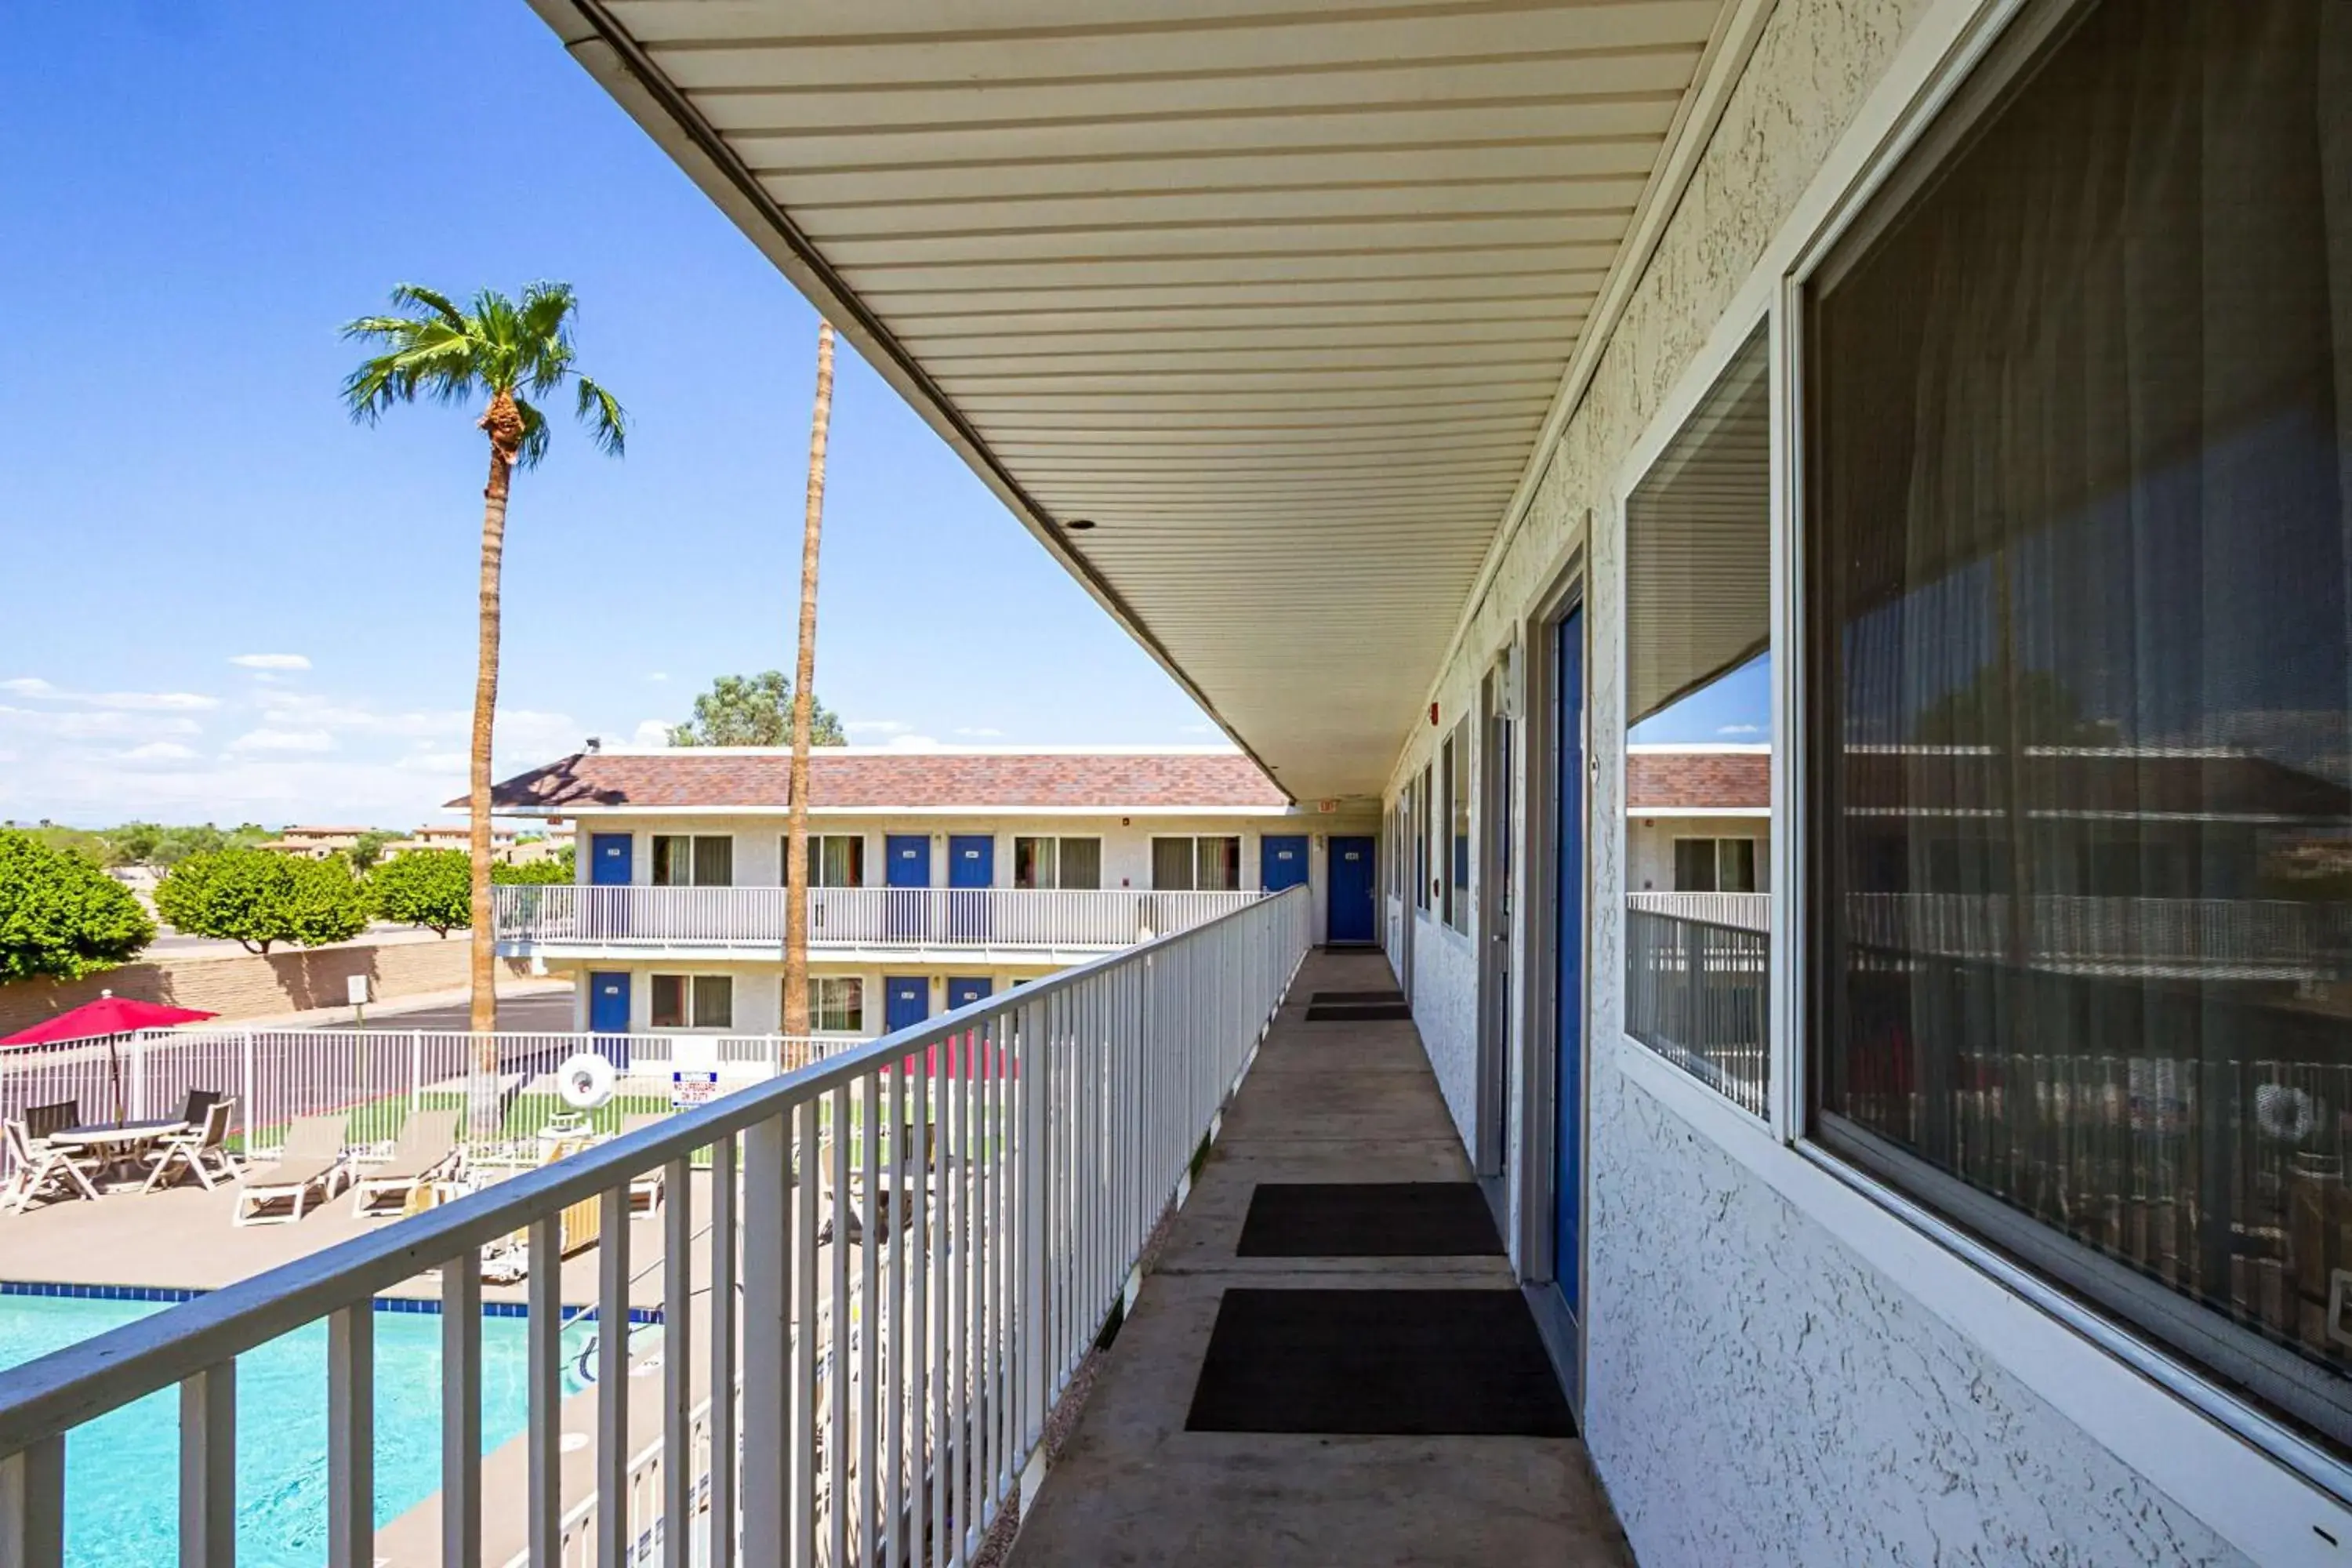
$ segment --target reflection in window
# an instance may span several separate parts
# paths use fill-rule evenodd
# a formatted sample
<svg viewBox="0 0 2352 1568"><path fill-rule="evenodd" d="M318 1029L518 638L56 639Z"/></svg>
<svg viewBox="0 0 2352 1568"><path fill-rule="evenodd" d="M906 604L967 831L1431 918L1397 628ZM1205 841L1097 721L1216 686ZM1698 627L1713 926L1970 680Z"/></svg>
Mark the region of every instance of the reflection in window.
<svg viewBox="0 0 2352 1568"><path fill-rule="evenodd" d="M1206 836L1196 838L1186 837L1160 837L1152 840L1154 889L1231 891L1240 887L1240 839L1230 836Z"/></svg>
<svg viewBox="0 0 2352 1568"><path fill-rule="evenodd" d="M828 1033L862 1033L864 1029L863 1012L863 979L857 976L813 976L808 983L809 1014L814 1029Z"/></svg>
<svg viewBox="0 0 2352 1568"><path fill-rule="evenodd" d="M724 887L732 885L732 836L654 835L652 838L652 884L658 887Z"/></svg>
<svg viewBox="0 0 2352 1568"><path fill-rule="evenodd" d="M2339 1445L2352 1445L2352 989L2343 978L2352 944L2352 618L2347 618L2347 420L2351 418L2352 112L2340 90L2352 54L2338 0L2105 0L2058 41L1999 110L1919 154L1812 287L1811 333L1808 837L1820 1131L1832 1144Z"/></svg>
<svg viewBox="0 0 2352 1568"><path fill-rule="evenodd" d="M1467 933L1471 919L1471 857L1470 737L1467 718L1457 723L1444 747L1444 770L1447 780L1448 864L1444 902L1445 920L1454 930Z"/></svg>
<svg viewBox="0 0 2352 1568"><path fill-rule="evenodd" d="M1014 837L1014 888L1025 889L1066 889L1089 890L1100 889L1101 841L1098 837Z"/></svg>

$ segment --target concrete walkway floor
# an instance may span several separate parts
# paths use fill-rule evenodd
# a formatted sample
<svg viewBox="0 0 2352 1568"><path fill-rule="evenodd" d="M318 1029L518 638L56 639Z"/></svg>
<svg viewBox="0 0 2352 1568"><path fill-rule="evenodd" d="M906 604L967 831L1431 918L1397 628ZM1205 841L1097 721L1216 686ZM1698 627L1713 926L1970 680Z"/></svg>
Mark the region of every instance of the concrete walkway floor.
<svg viewBox="0 0 2352 1568"><path fill-rule="evenodd" d="M1380 954L1312 954L1226 1117L1219 1142L1102 1365L1077 1426L1049 1473L1011 1551L1012 1568L1097 1568L1101 1565L1492 1564L1622 1565L1632 1560L1577 1438L1342 1436L1188 1432L1184 1425L1222 1295L1227 1288L1489 1288L1511 1283L1504 1258L1238 1258L1234 1248L1258 1182L1467 1181L1471 1173L1412 1023L1306 1024L1305 1005L1316 991L1370 991L1394 984Z"/></svg>

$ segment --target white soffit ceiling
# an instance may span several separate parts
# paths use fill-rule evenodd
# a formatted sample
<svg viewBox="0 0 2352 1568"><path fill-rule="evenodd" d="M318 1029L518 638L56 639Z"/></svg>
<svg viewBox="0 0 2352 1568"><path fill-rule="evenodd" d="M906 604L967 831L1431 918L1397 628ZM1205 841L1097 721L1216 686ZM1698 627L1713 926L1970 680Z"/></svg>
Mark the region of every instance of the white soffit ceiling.
<svg viewBox="0 0 2352 1568"><path fill-rule="evenodd" d="M1734 0L1378 4L1370 0L531 0L583 63L977 469L1096 595L1299 798L1376 795L1417 712L1612 270L1662 182L1657 177Z"/></svg>

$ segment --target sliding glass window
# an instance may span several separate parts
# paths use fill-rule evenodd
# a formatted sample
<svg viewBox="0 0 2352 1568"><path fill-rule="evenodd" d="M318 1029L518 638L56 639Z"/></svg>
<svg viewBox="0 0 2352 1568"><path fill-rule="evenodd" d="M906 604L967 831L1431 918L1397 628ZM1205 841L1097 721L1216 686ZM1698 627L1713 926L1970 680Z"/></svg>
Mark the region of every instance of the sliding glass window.
<svg viewBox="0 0 2352 1568"><path fill-rule="evenodd" d="M1806 305L1806 899L1817 1132L1829 1145L2321 1438L2352 1451L2352 9L2338 0L2106 0L2027 11L2011 42L1893 180L1810 286Z"/></svg>

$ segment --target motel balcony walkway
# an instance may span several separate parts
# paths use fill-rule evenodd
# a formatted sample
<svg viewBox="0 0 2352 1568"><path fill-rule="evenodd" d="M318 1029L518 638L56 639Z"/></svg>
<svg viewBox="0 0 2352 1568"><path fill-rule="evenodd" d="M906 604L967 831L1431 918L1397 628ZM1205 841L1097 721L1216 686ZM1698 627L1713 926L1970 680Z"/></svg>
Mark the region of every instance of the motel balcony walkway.
<svg viewBox="0 0 2352 1568"><path fill-rule="evenodd" d="M1429 1405L1427 1382L1448 1356L1481 1348L1445 1343L1448 1302L1483 1312L1516 1305L1531 1345L1535 1330L1502 1256L1280 1258L1240 1255L1254 1200L1272 1184L1455 1184L1455 1194L1475 1194L1462 1147L1411 1021L1307 1022L1316 994L1386 992L1395 983L1382 956L1317 952L1308 957L1113 1342L1100 1358L1090 1396L1024 1520L1010 1557L1013 1568L1331 1563L1619 1564L1633 1561L1578 1436L1463 1435L1447 1425L1512 1424L1513 1412L1461 1408L1479 1392L1459 1384ZM1475 1292L1437 1300L1436 1341L1414 1347L1402 1327L1388 1344L1366 1344L1361 1315L1319 1310L1329 1298L1295 1295L1307 1312L1280 1312L1275 1331L1287 1374L1255 1390L1272 1407L1223 1413L1276 1426L1313 1414L1282 1392L1314 1394L1317 1363L1361 1385L1346 1419L1356 1432L1197 1430L1213 1398L1252 1390L1203 1385L1204 1363L1256 1382L1248 1337L1212 1352L1212 1338L1250 1328L1234 1311L1273 1292ZM1541 1407L1539 1387L1520 1389L1514 1408ZM1466 1310L1453 1332L1488 1333Z"/></svg>

